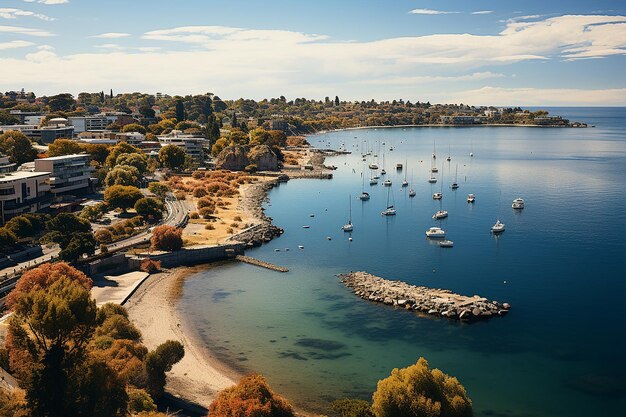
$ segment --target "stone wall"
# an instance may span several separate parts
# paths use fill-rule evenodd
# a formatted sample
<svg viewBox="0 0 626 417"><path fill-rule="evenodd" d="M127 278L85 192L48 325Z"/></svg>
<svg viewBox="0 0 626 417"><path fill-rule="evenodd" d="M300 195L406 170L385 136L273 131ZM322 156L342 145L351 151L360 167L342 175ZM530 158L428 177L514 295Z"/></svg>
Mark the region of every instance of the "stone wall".
<svg viewBox="0 0 626 417"><path fill-rule="evenodd" d="M143 253L128 258L129 267L132 269L139 269L142 260L148 258L157 261L161 261L161 265L166 268L170 268L183 265L189 266L213 262L230 259L234 259L236 256L244 253L244 244L229 244L231 245L209 246L197 246L185 248L178 251L170 252Z"/></svg>

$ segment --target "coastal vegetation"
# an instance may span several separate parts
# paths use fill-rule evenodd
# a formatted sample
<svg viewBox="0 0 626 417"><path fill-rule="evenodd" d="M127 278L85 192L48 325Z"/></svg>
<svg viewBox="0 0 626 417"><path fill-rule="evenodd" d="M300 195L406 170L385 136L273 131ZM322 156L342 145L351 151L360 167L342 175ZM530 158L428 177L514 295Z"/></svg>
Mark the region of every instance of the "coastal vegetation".
<svg viewBox="0 0 626 417"><path fill-rule="evenodd" d="M92 279L63 262L54 264L46 264L25 273L7 300L9 308L12 312L5 346L0 355L2 366L17 377L20 389L12 392L2 390L0 397L0 409L6 416L68 417L91 416L98 417L133 416L145 411L154 413L156 400L162 395L166 380L165 373L184 356L184 348L178 341L167 341L150 352L141 342L141 333L129 320L127 312L122 306L108 303L98 308L90 294Z"/></svg>

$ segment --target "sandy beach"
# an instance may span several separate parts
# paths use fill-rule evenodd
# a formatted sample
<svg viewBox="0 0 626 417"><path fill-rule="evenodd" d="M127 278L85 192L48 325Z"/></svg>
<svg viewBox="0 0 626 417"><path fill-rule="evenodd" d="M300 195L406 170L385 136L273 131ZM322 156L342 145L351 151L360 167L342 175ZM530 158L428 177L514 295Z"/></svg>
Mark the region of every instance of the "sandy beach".
<svg viewBox="0 0 626 417"><path fill-rule="evenodd" d="M144 344L151 350L167 340L177 340L185 346L185 356L167 375L166 391L175 396L190 401L207 408L219 391L232 385L238 380L238 376L215 359L208 350L203 348L203 343L198 337L197 332L189 328L185 320L175 308L185 277L203 269L203 267L184 268L182 267L150 276L125 304L132 321L141 330Z"/></svg>

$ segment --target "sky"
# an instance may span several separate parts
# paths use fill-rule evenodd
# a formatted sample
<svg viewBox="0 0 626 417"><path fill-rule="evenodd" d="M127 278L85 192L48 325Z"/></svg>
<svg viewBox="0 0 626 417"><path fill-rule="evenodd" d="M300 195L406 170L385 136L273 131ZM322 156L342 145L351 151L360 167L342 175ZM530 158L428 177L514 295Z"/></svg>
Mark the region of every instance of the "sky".
<svg viewBox="0 0 626 417"><path fill-rule="evenodd" d="M626 0L525 0L427 0L333 0L0 0L0 91L23 89L42 95L101 91L163 93L174 95L213 93L224 99L287 97L322 98L337 95L343 100L403 100L484 105L557 106L626 106Z"/></svg>

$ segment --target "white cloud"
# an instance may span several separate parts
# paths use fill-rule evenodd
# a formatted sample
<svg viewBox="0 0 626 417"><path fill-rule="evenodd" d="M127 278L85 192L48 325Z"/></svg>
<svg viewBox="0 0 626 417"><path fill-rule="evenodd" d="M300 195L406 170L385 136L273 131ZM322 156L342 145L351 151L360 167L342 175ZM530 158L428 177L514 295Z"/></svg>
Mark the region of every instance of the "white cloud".
<svg viewBox="0 0 626 417"><path fill-rule="evenodd" d="M414 9L408 12L411 14L432 15L455 14L459 13L460 12L450 11L442 11L429 9L421 8L417 8L419 9Z"/></svg>
<svg viewBox="0 0 626 417"><path fill-rule="evenodd" d="M478 105L548 106L598 106L602 105L617 106L626 106L626 88L604 89L574 89L560 88L556 89L483 87L479 89L465 91L449 95L442 100L449 102L461 103L471 103Z"/></svg>
<svg viewBox="0 0 626 417"><path fill-rule="evenodd" d="M34 2L43 4L48 5L53 5L64 4L69 3L69 0L23 0L23 1L31 3Z"/></svg>
<svg viewBox="0 0 626 417"><path fill-rule="evenodd" d="M27 58L0 56L0 79L9 79L45 93L72 88L75 92L97 90L99 85L112 85L118 90L139 91L161 91L169 93L194 93L215 85L225 97L269 97L281 94L295 96L320 96L327 92L360 99L422 95L430 91L437 97L459 88L458 81L468 82L462 88L478 88L486 80L503 76L495 68L522 61L555 59L562 60L576 60L626 54L626 16L595 16L562 16L536 21L510 21L500 33L491 35L445 34L393 38L363 42L336 40L323 35L277 30L262 30L217 26L193 26L154 30L143 34L143 40L159 42L157 48L148 43L124 48L116 44L100 44L90 52L61 56L53 53L33 55ZM438 83L436 88L429 89L429 83Z"/></svg>
<svg viewBox="0 0 626 417"><path fill-rule="evenodd" d="M0 8L0 18L11 19L15 19L19 17L34 17L42 20L49 21L55 20L55 19L46 15L25 10L13 8Z"/></svg>
<svg viewBox="0 0 626 417"><path fill-rule="evenodd" d="M130 34L129 33L109 32L108 33L104 33L96 35L90 36L93 38L111 39L115 39L122 38L130 36Z"/></svg>
<svg viewBox="0 0 626 417"><path fill-rule="evenodd" d="M18 40L13 40L15 41L4 42L0 42L0 50L2 50L20 48L26 47L34 45L34 43L26 41Z"/></svg>
<svg viewBox="0 0 626 417"><path fill-rule="evenodd" d="M95 48L106 49L111 49L120 50L125 49L125 48L117 44L109 43L106 44L94 45Z"/></svg>
<svg viewBox="0 0 626 417"><path fill-rule="evenodd" d="M4 26L0 25L0 34L4 33L26 35L40 37L48 37L55 35L49 32L41 30L23 27L11 26Z"/></svg>
<svg viewBox="0 0 626 417"><path fill-rule="evenodd" d="M484 10L480 11L475 11L470 14L474 15L484 15L493 13L493 11L491 10Z"/></svg>

